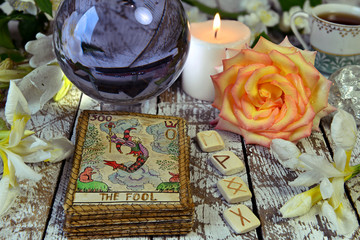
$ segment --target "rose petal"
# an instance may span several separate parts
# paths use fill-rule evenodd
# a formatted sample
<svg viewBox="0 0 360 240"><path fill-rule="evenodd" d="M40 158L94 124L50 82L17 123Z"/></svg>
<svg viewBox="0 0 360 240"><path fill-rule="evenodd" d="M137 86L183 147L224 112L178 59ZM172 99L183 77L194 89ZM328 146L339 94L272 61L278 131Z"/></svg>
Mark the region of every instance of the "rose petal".
<svg viewBox="0 0 360 240"><path fill-rule="evenodd" d="M270 57L266 54L252 50L253 49L242 49L241 52L232 58L223 60L224 70L226 70L230 68L234 65L245 66L254 64L258 64L271 65L272 63Z"/></svg>
<svg viewBox="0 0 360 240"><path fill-rule="evenodd" d="M278 109L274 109L271 114L268 118L258 119L253 119L247 118L242 110L234 107L233 111L238 122L239 127L240 127L246 130L251 131L267 129L269 128L274 124L276 116L278 115Z"/></svg>
<svg viewBox="0 0 360 240"><path fill-rule="evenodd" d="M337 110L336 109L336 108L330 105L328 105L328 106L316 114L314 119L313 122L313 130L318 131L320 131L319 127L320 121L321 118L328 115L329 114Z"/></svg>
<svg viewBox="0 0 360 240"><path fill-rule="evenodd" d="M272 66L268 66L263 68L255 70L248 80L245 85L245 90L250 99L254 105L254 106L259 107L264 103L264 100L260 98L259 94L258 93L258 88L257 86L259 81L262 77L267 76L270 74L278 73L278 69L276 67Z"/></svg>
<svg viewBox="0 0 360 240"><path fill-rule="evenodd" d="M219 118L220 117L233 124L234 125L238 125L238 121L233 111L234 101L230 94L229 93L231 90L232 85L231 87L231 85L225 89L224 97L222 103L221 110L219 114Z"/></svg>
<svg viewBox="0 0 360 240"><path fill-rule="evenodd" d="M312 89L311 96L309 100L312 104L314 111L317 113L324 109L328 106L328 97L330 88L332 84L331 82L321 75L320 79L319 79L318 83L314 89Z"/></svg>
<svg viewBox="0 0 360 240"><path fill-rule="evenodd" d="M312 126L313 120L315 116L315 112L313 110L311 105L309 103L306 107L306 110L301 117L301 118L294 122L288 125L283 131L293 131L304 126L309 125L310 128L312 128Z"/></svg>
<svg viewBox="0 0 360 240"><path fill-rule="evenodd" d="M312 51L297 49L303 56L305 60L313 65L314 65L315 61L316 53L316 51ZM288 39L287 35L282 42L278 45L285 47L294 47L290 42Z"/></svg>
<svg viewBox="0 0 360 240"><path fill-rule="evenodd" d="M225 89L230 85L234 84L236 80L240 66L234 65L236 66L233 66L227 70L221 73L214 75L211 76L214 85L215 93L215 99L212 105L213 106L218 109L222 108L221 107Z"/></svg>
<svg viewBox="0 0 360 240"><path fill-rule="evenodd" d="M243 136L246 143L247 144L258 144L262 146L269 147L272 140L261 135L251 132L245 130L238 127L239 126L234 125L227 121L221 118L220 118L218 123L215 129L223 130L232 132Z"/></svg>
<svg viewBox="0 0 360 240"><path fill-rule="evenodd" d="M299 74L303 80L304 86L309 88L312 91L318 83L321 74L319 72L314 66L306 61L303 56L299 52L295 52L295 53L287 55L298 67L299 69Z"/></svg>
<svg viewBox="0 0 360 240"><path fill-rule="evenodd" d="M275 50L283 54L289 54L293 53L297 51L297 48L293 47L281 46L274 43L262 37L261 36L259 40L256 45L256 46L253 47L253 50L256 51L263 53L269 54L271 51Z"/></svg>
<svg viewBox="0 0 360 240"><path fill-rule="evenodd" d="M271 130L275 131L279 131L283 129L287 126L292 123L297 119L298 119L297 108L294 100L291 96L287 95L285 95L285 102L286 110L284 116L280 116L282 117L278 119L277 118L274 125L272 127L271 125Z"/></svg>
<svg viewBox="0 0 360 240"><path fill-rule="evenodd" d="M254 64L247 66L240 69L238 72L237 78L235 83L231 91L231 93L233 97L236 104L240 107L241 107L240 99L245 93L245 85L248 80L252 74L254 70L259 69L264 67L266 65L260 64Z"/></svg>
<svg viewBox="0 0 360 240"><path fill-rule="evenodd" d="M309 137L311 134L312 129L312 125L310 124L309 124L302 127L298 128L293 132L289 138L290 141L295 142L303 138Z"/></svg>
<svg viewBox="0 0 360 240"><path fill-rule="evenodd" d="M290 73L293 74L297 74L298 72L298 68L294 63L294 62L290 60L287 56L275 50L274 50L269 53L269 56L273 62L273 65L277 67L281 70L281 74L285 76Z"/></svg>

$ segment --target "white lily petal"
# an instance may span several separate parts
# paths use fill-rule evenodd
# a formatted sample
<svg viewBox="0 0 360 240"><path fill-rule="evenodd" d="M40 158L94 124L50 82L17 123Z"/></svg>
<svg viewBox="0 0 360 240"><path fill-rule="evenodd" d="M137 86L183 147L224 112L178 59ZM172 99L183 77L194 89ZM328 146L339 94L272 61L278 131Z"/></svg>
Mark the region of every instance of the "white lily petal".
<svg viewBox="0 0 360 240"><path fill-rule="evenodd" d="M34 170L24 163L23 159L18 155L6 149L3 149L3 150L6 154L9 160L13 165L15 169L15 173L17 177L21 180L22 179L30 179L36 181L40 180L42 176L41 175L41 174L35 172Z"/></svg>
<svg viewBox="0 0 360 240"><path fill-rule="evenodd" d="M49 161L53 162L57 162L70 157L71 156L72 156L74 150L74 146L72 142L67 139L68 138L60 137L62 138L58 138L50 140L50 144L54 147L52 151L51 152L52 155L50 159L49 157Z"/></svg>
<svg viewBox="0 0 360 240"><path fill-rule="evenodd" d="M341 203L344 199L344 192L345 194L344 185L344 178L342 177L337 177L339 178L334 178L332 181L332 187L334 191L334 192L330 200L331 204L335 209L338 208Z"/></svg>
<svg viewBox="0 0 360 240"><path fill-rule="evenodd" d="M8 148L10 148L19 144L21 140L24 135L27 119L21 118L23 119L18 119L14 122L10 133L9 140Z"/></svg>
<svg viewBox="0 0 360 240"><path fill-rule="evenodd" d="M321 181L320 186L320 191L323 199L328 199L333 195L334 191L332 183L330 182L328 178L325 178Z"/></svg>
<svg viewBox="0 0 360 240"><path fill-rule="evenodd" d="M284 218L288 218L300 216L306 213L311 209L312 205L312 198L305 193L303 193L295 196L288 201L280 210Z"/></svg>
<svg viewBox="0 0 360 240"><path fill-rule="evenodd" d="M36 34L37 40L30 41L26 43L25 48L25 50L33 55L30 60L29 63L31 67L36 68L40 66L57 61L55 60L56 58L53 50L52 39L52 35L46 36L42 34Z"/></svg>
<svg viewBox="0 0 360 240"><path fill-rule="evenodd" d="M338 177L346 175L337 169L327 160L323 157L305 153L304 153L300 155L299 159L310 168L314 171L319 173L320 174L329 178L332 177Z"/></svg>
<svg viewBox="0 0 360 240"><path fill-rule="evenodd" d="M344 171L347 159L347 157L346 153L344 149L340 147L336 147L336 149L334 155L334 161L337 169L341 171Z"/></svg>
<svg viewBox="0 0 360 240"><path fill-rule="evenodd" d="M281 139L273 139L270 145L270 150L273 155L279 160L282 165L288 168L293 169L297 169L299 166L299 162L298 158L300 155L300 151L294 143Z"/></svg>
<svg viewBox="0 0 360 240"><path fill-rule="evenodd" d="M21 156L24 156L40 150L43 150L47 148L48 143L46 142L40 138L39 138L34 135L30 135L22 140L19 144L11 148L11 151Z"/></svg>
<svg viewBox="0 0 360 240"><path fill-rule="evenodd" d="M327 202L329 201L324 201L322 204L321 208L321 212L329 221L330 222L335 225L336 228L338 228L337 223L337 217L333 207Z"/></svg>
<svg viewBox="0 0 360 240"><path fill-rule="evenodd" d="M22 92L28 102L30 111L33 114L40 110L61 88L62 84L62 80L63 74L59 66L53 65L44 65L37 68L23 78L18 84L19 88Z"/></svg>
<svg viewBox="0 0 360 240"><path fill-rule="evenodd" d="M31 153L27 155L23 156L23 161L26 163L32 163L41 162L46 160L50 158L51 158L52 155L51 152L42 150L38 150L38 151Z"/></svg>
<svg viewBox="0 0 360 240"><path fill-rule="evenodd" d="M8 92L7 99L5 107L5 116L8 123L13 124L14 115L18 113L26 115L30 115L30 111L28 107L28 104L20 89L16 86L15 82L11 81L10 80L10 84Z"/></svg>
<svg viewBox="0 0 360 240"><path fill-rule="evenodd" d="M338 233L341 235L345 235L351 233L353 233L359 226L357 219L354 213L348 208L341 204L335 211L337 217L337 221Z"/></svg>
<svg viewBox="0 0 360 240"><path fill-rule="evenodd" d="M354 146L356 142L357 136L357 132L356 123L353 116L350 114L342 110L339 110L335 115L332 121L331 128L331 136L337 146L341 147L348 151L349 150L353 149Z"/></svg>
<svg viewBox="0 0 360 240"><path fill-rule="evenodd" d="M0 210L0 216L4 215L6 212L12 205L19 193L19 188L17 187L11 187L10 185L10 181L8 176L3 176L1 180L0 181L0 203L1 201Z"/></svg>
<svg viewBox="0 0 360 240"><path fill-rule="evenodd" d="M302 173L293 181L288 184L291 186L304 186L308 187L320 182L320 181L324 176L315 172L311 171L307 171L303 173Z"/></svg>

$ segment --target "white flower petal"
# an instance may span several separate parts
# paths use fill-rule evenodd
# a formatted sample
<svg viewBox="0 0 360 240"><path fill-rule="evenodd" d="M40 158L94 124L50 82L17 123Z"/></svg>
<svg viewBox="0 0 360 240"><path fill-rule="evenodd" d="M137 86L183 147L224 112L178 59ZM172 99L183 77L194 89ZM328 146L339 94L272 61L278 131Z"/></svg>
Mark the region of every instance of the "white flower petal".
<svg viewBox="0 0 360 240"><path fill-rule="evenodd" d="M312 205L312 200L310 196L308 196L305 191L305 193L299 194L290 199L280 210L284 218L288 218L300 216L306 213L311 209Z"/></svg>
<svg viewBox="0 0 360 240"><path fill-rule="evenodd" d="M335 211L337 217L337 221L338 233L341 235L345 235L354 232L359 226L357 219L354 213L348 208L343 205L340 205Z"/></svg>
<svg viewBox="0 0 360 240"><path fill-rule="evenodd" d="M61 88L63 82L62 81L63 74L59 66L53 65L44 65L37 68L23 78L18 84L19 88L25 97L28 102L30 111L33 114L40 110Z"/></svg>
<svg viewBox="0 0 360 240"><path fill-rule="evenodd" d="M314 184L319 183L324 176L315 172L311 171L305 171L307 172L302 173L293 181L288 184L291 186L304 186L308 187L313 185Z"/></svg>
<svg viewBox="0 0 360 240"><path fill-rule="evenodd" d="M342 177L337 177L339 178L334 178L332 181L332 187L334 191L334 192L330 200L331 201L331 205L336 209L341 203L344 199L344 192L345 194L344 185L344 178Z"/></svg>
<svg viewBox="0 0 360 240"><path fill-rule="evenodd" d="M8 122L12 125L13 124L14 114L17 114L15 113L30 115L30 110L29 112L28 104L20 89L16 86L15 82L11 81L10 80L10 84L8 92L7 99L5 107L5 115L7 122Z"/></svg>
<svg viewBox="0 0 360 240"><path fill-rule="evenodd" d="M273 155L279 160L281 164L288 168L293 169L297 169L299 166L299 162L298 158L301 154L300 151L294 143L281 139L273 139L270 145L270 150Z"/></svg>
<svg viewBox="0 0 360 240"><path fill-rule="evenodd" d="M16 175L20 180L25 179L30 179L36 181L40 180L41 179L41 175L40 174L35 172L34 170L24 163L23 159L18 155L6 149L2 149L6 154L9 160L13 165L15 169L15 173Z"/></svg>
<svg viewBox="0 0 360 240"><path fill-rule="evenodd" d="M338 177L346 175L337 169L327 160L323 157L305 153L300 155L299 159L313 171L318 172L319 174L329 178L332 177Z"/></svg>
<svg viewBox="0 0 360 240"><path fill-rule="evenodd" d="M8 148L10 148L19 144L21 140L24 135L27 119L21 118L23 119L18 119L14 122L10 133L9 140Z"/></svg>
<svg viewBox="0 0 360 240"><path fill-rule="evenodd" d="M29 63L31 67L36 68L40 66L57 61L55 60L56 58L53 50L52 39L52 35L46 36L42 34L36 34L37 40L30 41L26 43L25 48L25 50L33 55L30 60Z"/></svg>
<svg viewBox="0 0 360 240"><path fill-rule="evenodd" d="M336 147L335 153L334 154L334 158L335 164L337 169L341 171L344 171L347 159L346 153L344 149L340 147Z"/></svg>
<svg viewBox="0 0 360 240"><path fill-rule="evenodd" d="M24 156L23 157L23 161L26 163L32 163L41 162L46 160L50 158L51 158L51 153L49 151L39 150L35 152L33 152Z"/></svg>
<svg viewBox="0 0 360 240"><path fill-rule="evenodd" d="M49 161L54 162L60 161L69 157L72 156L74 150L74 146L73 143L66 138L62 137L63 138L58 138L50 140L50 144L53 146L53 150L51 152L52 155L50 159L49 157Z"/></svg>
<svg viewBox="0 0 360 240"><path fill-rule="evenodd" d="M263 10L265 9L258 11L257 14L261 20L264 25L268 27L272 27L279 23L280 18L279 15L279 14L272 10Z"/></svg>
<svg viewBox="0 0 360 240"><path fill-rule="evenodd" d="M336 229L337 227L337 217L333 207L327 202L329 201L324 201L322 204L321 208L321 212L331 223L335 225Z"/></svg>
<svg viewBox="0 0 360 240"><path fill-rule="evenodd" d="M334 191L332 183L330 182L328 178L325 178L321 181L320 186L320 191L323 199L327 199L331 197L333 195Z"/></svg>
<svg viewBox="0 0 360 240"><path fill-rule="evenodd" d="M7 176L3 176L1 180L0 181L0 216L4 215L6 212L12 205L19 193L19 188L17 187L11 187L9 178Z"/></svg>
<svg viewBox="0 0 360 240"><path fill-rule="evenodd" d="M342 110L339 110L335 115L332 121L331 128L331 136L337 146L341 147L348 151L349 150L353 149L354 146L356 142L357 136L357 132L356 123L353 116L350 114Z"/></svg>

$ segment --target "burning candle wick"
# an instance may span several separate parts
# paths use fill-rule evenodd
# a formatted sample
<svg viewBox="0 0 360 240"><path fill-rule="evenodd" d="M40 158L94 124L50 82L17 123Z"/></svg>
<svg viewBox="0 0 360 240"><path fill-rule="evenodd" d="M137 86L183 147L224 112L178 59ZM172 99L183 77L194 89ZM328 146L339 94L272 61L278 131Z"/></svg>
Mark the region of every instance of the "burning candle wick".
<svg viewBox="0 0 360 240"><path fill-rule="evenodd" d="M219 13L217 13L214 18L213 24L213 28L215 39L217 38L218 32L220 28L221 22L220 16Z"/></svg>

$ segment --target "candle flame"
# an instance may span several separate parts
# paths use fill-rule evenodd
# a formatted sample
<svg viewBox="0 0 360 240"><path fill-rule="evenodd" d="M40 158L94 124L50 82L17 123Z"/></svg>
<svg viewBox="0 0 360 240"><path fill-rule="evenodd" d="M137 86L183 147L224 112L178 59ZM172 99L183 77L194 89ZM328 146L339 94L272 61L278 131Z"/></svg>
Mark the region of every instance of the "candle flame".
<svg viewBox="0 0 360 240"><path fill-rule="evenodd" d="M217 36L217 34L220 29L221 23L220 14L218 13L217 12L214 18L213 25L213 30L215 34L215 39Z"/></svg>

